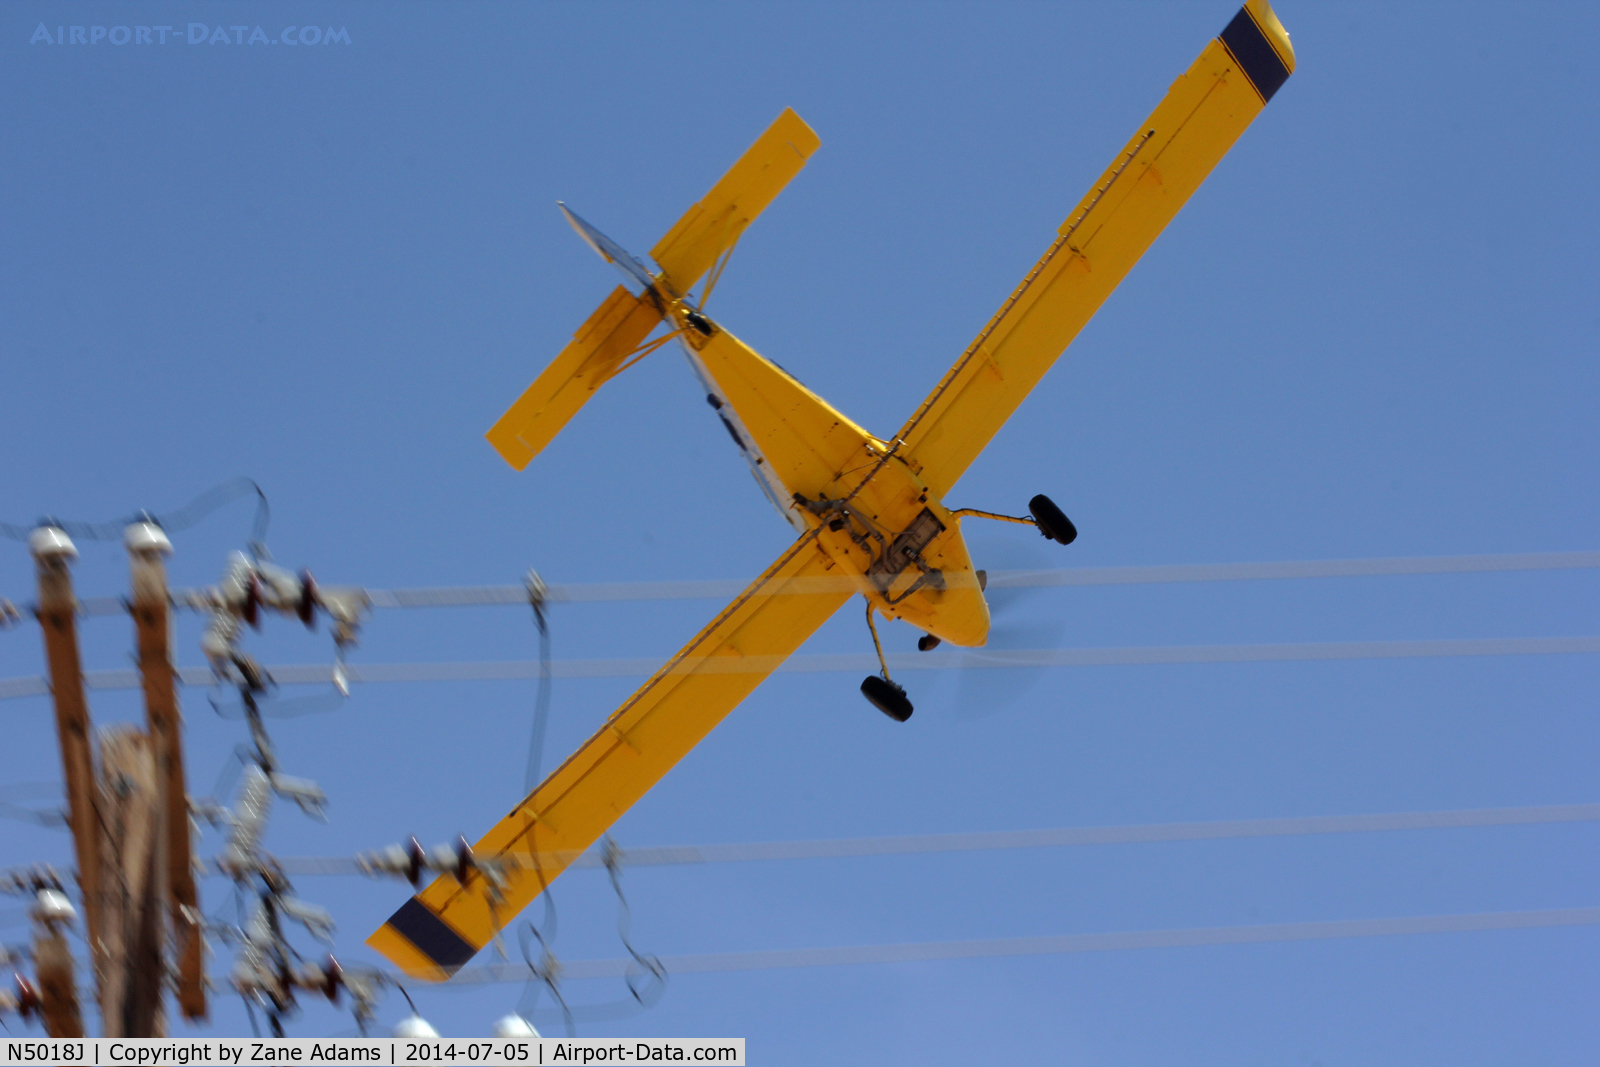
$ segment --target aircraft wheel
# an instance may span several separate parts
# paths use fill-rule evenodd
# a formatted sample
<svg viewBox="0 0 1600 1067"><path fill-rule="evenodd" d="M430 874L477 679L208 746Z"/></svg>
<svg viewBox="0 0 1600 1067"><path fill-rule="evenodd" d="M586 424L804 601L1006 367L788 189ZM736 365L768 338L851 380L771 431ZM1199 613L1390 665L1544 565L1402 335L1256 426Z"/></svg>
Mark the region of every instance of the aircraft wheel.
<svg viewBox="0 0 1600 1067"><path fill-rule="evenodd" d="M898 722L906 722L913 714L913 706L902 687L886 680L878 675L869 675L861 684L861 692L871 703L886 715Z"/></svg>
<svg viewBox="0 0 1600 1067"><path fill-rule="evenodd" d="M1064 545L1070 544L1077 538L1077 530L1071 521L1051 499L1041 493L1030 500L1029 509L1038 527L1043 535Z"/></svg>
<svg viewBox="0 0 1600 1067"><path fill-rule="evenodd" d="M932 634L925 634L917 640L917 648L921 651L930 651L940 645L942 639Z"/></svg>

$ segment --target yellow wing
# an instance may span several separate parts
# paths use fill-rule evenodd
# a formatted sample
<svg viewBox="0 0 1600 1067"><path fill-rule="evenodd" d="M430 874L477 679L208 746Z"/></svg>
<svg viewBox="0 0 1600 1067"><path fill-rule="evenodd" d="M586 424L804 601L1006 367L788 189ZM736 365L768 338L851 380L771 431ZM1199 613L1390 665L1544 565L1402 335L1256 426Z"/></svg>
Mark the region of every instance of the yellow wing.
<svg viewBox="0 0 1600 1067"><path fill-rule="evenodd" d="M475 857L514 855L525 860L521 868L508 874L496 900L481 872L468 873L464 884L442 875L398 910L367 942L413 977L438 980L449 977L518 915L569 862L596 840L841 606L854 592L853 582L830 577L837 572L811 533L801 538L609 718L604 726L474 846Z"/></svg>
<svg viewBox="0 0 1600 1067"><path fill-rule="evenodd" d="M600 385L611 378L662 318L661 310L647 297L637 297L618 286L582 326L572 340L485 435L492 445L512 468L522 470L552 440Z"/></svg>
<svg viewBox="0 0 1600 1067"><path fill-rule="evenodd" d="M1059 229L1055 242L897 435L905 444L901 452L939 496L948 491L1292 72L1295 59L1287 35L1265 0L1249 0L1220 36L1207 46Z"/></svg>
<svg viewBox="0 0 1600 1067"><path fill-rule="evenodd" d="M682 297L714 264L718 256L736 242L750 222L762 212L797 173L820 145L820 139L792 109L786 109L697 205L693 206L651 250L651 256L664 271L661 279L672 293Z"/></svg>

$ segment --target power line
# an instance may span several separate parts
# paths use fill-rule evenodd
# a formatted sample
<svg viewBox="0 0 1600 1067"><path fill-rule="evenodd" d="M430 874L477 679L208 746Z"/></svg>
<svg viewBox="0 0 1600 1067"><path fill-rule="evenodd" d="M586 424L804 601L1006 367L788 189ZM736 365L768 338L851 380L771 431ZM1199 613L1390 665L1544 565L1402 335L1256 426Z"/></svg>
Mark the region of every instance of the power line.
<svg viewBox="0 0 1600 1067"><path fill-rule="evenodd" d="M623 866L668 866L761 861L859 857L1137 843L1151 843L1435 829L1535 825L1600 821L1600 803L1441 811L1060 828L814 840L632 848L617 848L614 861ZM349 857L277 857L286 875L341 875L364 873L360 859ZM536 861L571 861L568 869L605 867L602 851L596 847L574 857L570 852L519 856L528 867Z"/></svg>
<svg viewBox="0 0 1600 1067"><path fill-rule="evenodd" d="M139 512L124 518L107 522L64 521L53 519L41 519L39 525L55 525L76 539L114 541L122 537L129 523L147 519L156 523L171 534L187 529L222 506L240 497L253 494L257 497L257 508L252 524L251 543L258 546L263 542L270 517L270 508L264 492L252 478L240 476L218 484L177 510L157 515ZM0 522L0 537L27 542L35 528Z"/></svg>
<svg viewBox="0 0 1600 1067"><path fill-rule="evenodd" d="M987 576L989 589L1269 580L1559 570L1600 568L1600 552L1565 552L1208 564L1190 564L1032 570L991 571ZM737 579L550 584L548 598L551 603L583 603L732 598L749 584ZM401 609L528 604L526 585L466 586L363 590L372 608ZM126 608L120 597L82 599L79 612L93 616L125 613ZM856 591L852 579L824 577L797 589L802 592ZM199 590L176 590L173 599L181 607L198 598Z"/></svg>
<svg viewBox="0 0 1600 1067"><path fill-rule="evenodd" d="M991 577L991 586L1005 587L1110 585L1435 574L1600 568L1600 552L1557 552L1433 557L1408 557L1329 560L1089 568L1046 571L1000 571Z"/></svg>
<svg viewBox="0 0 1600 1067"><path fill-rule="evenodd" d="M1600 568L1600 552L1569 552L1332 560L995 571L987 574L989 588L1049 587L1432 574ZM738 595L749 583L737 580L636 581L632 582L551 584L548 591L551 602L610 602L639 600L724 599ZM409 608L527 604L527 590L522 584L385 590L366 590L374 608ZM802 592L855 591L857 585L850 578L821 578L827 588L806 586Z"/></svg>
<svg viewBox="0 0 1600 1067"><path fill-rule="evenodd" d="M667 974L676 975L808 967L884 964L1151 949L1345 939L1437 933L1453 933L1600 925L1600 906L1546 910L1406 917L1126 932L721 953L658 957ZM561 973L565 979L626 977L632 959L562 960ZM530 969L525 965L497 964L461 970L451 980L450 985L527 981Z"/></svg>
<svg viewBox="0 0 1600 1067"><path fill-rule="evenodd" d="M941 652L887 654L886 659L895 671L1050 668L1054 667L1159 665L1592 654L1600 651L1600 636L1504 638L1197 646L1157 646ZM352 683L524 680L541 677L546 668L537 660L344 665L344 676ZM776 657L715 657L683 660L681 669L734 673L859 673L877 668L876 656L850 653L797 655L779 661ZM550 678L648 677L662 665L659 657L553 661L548 666ZM331 663L266 667L267 676L278 685L332 684L335 668ZM132 670L84 671L85 686L97 690L133 689L141 685L138 673ZM50 690L45 677L37 675L0 679L0 700L47 694ZM182 667L175 672L181 685L206 686L217 682L209 667Z"/></svg>

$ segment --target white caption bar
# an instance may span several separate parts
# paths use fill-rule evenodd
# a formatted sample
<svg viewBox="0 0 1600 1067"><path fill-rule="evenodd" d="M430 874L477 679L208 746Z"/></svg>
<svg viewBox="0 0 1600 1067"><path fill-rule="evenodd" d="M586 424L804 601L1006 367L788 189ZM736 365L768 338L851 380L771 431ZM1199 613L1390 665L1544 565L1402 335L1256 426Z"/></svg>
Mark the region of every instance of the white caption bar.
<svg viewBox="0 0 1600 1067"><path fill-rule="evenodd" d="M55 1039L7 1039L0 1043L0 1067L37 1067L42 1064L151 1067L241 1067L252 1064L365 1064L406 1065L473 1064L533 1067L544 1065L647 1064L658 1063L744 1065L744 1039L499 1039L495 1040L364 1038L296 1039Z"/></svg>

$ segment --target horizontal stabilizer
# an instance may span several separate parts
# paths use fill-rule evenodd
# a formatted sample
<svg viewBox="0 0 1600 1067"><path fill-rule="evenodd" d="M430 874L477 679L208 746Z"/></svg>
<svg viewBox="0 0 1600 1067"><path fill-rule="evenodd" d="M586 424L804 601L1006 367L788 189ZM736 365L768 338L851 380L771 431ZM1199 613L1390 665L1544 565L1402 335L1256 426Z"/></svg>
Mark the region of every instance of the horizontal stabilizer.
<svg viewBox="0 0 1600 1067"><path fill-rule="evenodd" d="M577 332L573 339L486 434L486 438L513 469L522 470L544 448L603 383L612 377L661 320L661 312L651 298L635 296L618 286Z"/></svg>
<svg viewBox="0 0 1600 1067"><path fill-rule="evenodd" d="M714 265L718 257L737 241L751 221L761 213L801 169L820 144L820 139L792 109L786 109L702 199L692 207L651 251L651 256L662 269L667 286L675 295L682 296Z"/></svg>

